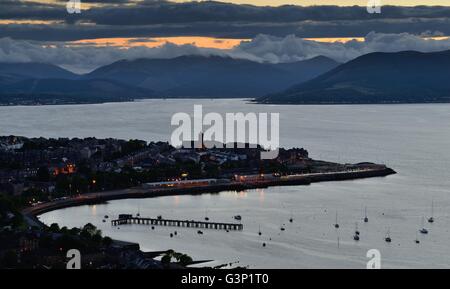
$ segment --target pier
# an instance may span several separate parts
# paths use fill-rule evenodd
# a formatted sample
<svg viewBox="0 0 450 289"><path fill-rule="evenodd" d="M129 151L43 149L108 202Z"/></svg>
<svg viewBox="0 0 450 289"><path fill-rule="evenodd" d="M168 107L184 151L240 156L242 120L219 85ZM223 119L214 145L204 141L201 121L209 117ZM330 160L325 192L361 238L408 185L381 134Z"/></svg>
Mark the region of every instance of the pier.
<svg viewBox="0 0 450 289"><path fill-rule="evenodd" d="M111 220L111 225L114 226L130 224L156 225L161 226L171 226L193 228L198 228L222 230L234 230L238 231L243 230L243 224L235 223L208 222L203 221L187 220L179 220L156 218L145 218L139 217L127 216L119 219Z"/></svg>

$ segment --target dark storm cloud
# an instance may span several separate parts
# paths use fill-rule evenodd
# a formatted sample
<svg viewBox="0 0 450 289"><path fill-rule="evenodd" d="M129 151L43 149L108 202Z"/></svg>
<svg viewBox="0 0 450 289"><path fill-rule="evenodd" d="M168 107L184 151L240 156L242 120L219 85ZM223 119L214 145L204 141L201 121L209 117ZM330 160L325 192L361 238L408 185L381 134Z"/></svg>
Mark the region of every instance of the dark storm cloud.
<svg viewBox="0 0 450 289"><path fill-rule="evenodd" d="M399 33L406 32L412 34L420 35L429 33L433 34L437 32L444 35L450 35L450 18L426 19L409 18L405 19L356 20L352 21L345 20L339 21L307 21L295 23L233 23L223 22L153 25L130 26L90 25L6 25L0 29L0 37L9 37L17 39L56 41L69 41L81 39L86 39L116 37L157 37L180 36L212 36L222 38L252 38L259 34L266 34L283 37L290 34L294 34L299 37L309 38L318 37L362 37L373 31L384 33Z"/></svg>
<svg viewBox="0 0 450 289"><path fill-rule="evenodd" d="M261 33L279 36L294 34L300 37L346 37L363 36L372 31L384 33L398 33L405 32L416 34L438 31L450 36L450 7L402 7L384 6L380 15L369 14L364 7L313 6L309 7L292 6L270 7L262 7L214 2L198 2L176 3L148 0L141 2L122 0L89 0L84 2L100 2L105 5L84 10L79 14L68 14L63 3L46 4L22 1L1 0L0 19L60 20L63 24L43 25L12 24L0 26L0 37L9 37L19 39L46 40L50 41L113 37L146 37L191 35L233 38L251 38ZM121 5L127 1L129 5ZM88 23L97 25L84 25Z"/></svg>
<svg viewBox="0 0 450 289"><path fill-rule="evenodd" d="M27 1L13 0L0 0L0 19L6 19L29 20L63 20L66 9L60 5L48 3L43 3Z"/></svg>
<svg viewBox="0 0 450 289"><path fill-rule="evenodd" d="M277 7L263 7L247 5L240 5L208 1L201 2L172 3L161 1L151 1L138 4L134 6L123 7L111 6L89 10L81 14L81 18L98 24L111 25L139 25L175 23L208 22L214 21L231 22L244 22L251 23L255 22L278 23L284 23L304 21L308 20L315 21L344 20L362 20L418 17L429 18L450 17L450 7L442 7L436 8L423 6L413 7L405 7L385 6L379 15L367 13L366 7L309 6L304 7L289 5Z"/></svg>

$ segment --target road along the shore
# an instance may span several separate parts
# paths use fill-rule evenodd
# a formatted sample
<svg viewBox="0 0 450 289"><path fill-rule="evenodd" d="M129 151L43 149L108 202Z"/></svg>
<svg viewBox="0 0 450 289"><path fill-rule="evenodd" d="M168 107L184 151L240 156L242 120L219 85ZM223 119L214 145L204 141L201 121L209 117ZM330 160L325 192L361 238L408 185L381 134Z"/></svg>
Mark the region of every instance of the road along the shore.
<svg viewBox="0 0 450 289"><path fill-rule="evenodd" d="M132 198L149 198L162 196L185 195L190 195L210 193L218 193L224 191L239 191L276 186L308 185L316 182L337 181L386 176L397 173L393 170L384 166L380 166L379 168L375 168L359 170L319 173L292 175L276 179L254 181L236 182L232 182L221 184L206 185L193 187L177 187L150 189L145 189L142 187L135 187L127 189L101 192L89 193L50 202L42 203L31 207L25 208L22 212L27 222L30 226L46 226L38 220L36 216L51 211L68 207L99 203L110 200L114 200Z"/></svg>

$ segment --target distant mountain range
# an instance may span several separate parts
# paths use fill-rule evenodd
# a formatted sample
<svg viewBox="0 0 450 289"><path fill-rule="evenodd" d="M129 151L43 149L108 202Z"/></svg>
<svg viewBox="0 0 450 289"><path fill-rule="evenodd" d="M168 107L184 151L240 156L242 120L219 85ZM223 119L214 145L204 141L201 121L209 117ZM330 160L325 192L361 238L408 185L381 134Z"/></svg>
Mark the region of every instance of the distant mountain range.
<svg viewBox="0 0 450 289"><path fill-rule="evenodd" d="M9 76L13 78L22 79L30 78L35 79L53 78L74 79L78 77L78 75L57 66L51 64L39 63L0 63L0 76Z"/></svg>
<svg viewBox="0 0 450 289"><path fill-rule="evenodd" d="M285 89L297 83L309 80L339 65L336 61L323 57L318 57L300 62L275 64L254 62L246 60L215 56L183 56L171 59L147 59L123 60L99 68L88 74L82 75L74 74L57 66L38 63L0 63L0 103L35 102L51 103L53 99L59 102L92 102L115 101L143 98L188 97L202 98L239 97L253 98Z"/></svg>
<svg viewBox="0 0 450 289"><path fill-rule="evenodd" d="M215 56L183 56L171 59L147 59L123 60L99 68L85 75L77 75L54 65L35 63L0 63L0 104L71 103L92 103L110 101L120 101L144 98L187 97L196 98L218 98L229 97L252 98L261 103L289 104L406 103L450 102L450 51L427 53L406 51L395 53L375 53L367 54L341 65L327 57L318 57L300 62L275 64L254 62L246 60Z"/></svg>
<svg viewBox="0 0 450 289"><path fill-rule="evenodd" d="M149 90L132 87L115 81L96 79L81 79L80 75L75 74L54 65L39 63L0 63L0 104L33 104L40 103L44 104L69 103L94 103L112 101L122 101L153 96L153 92Z"/></svg>
<svg viewBox="0 0 450 289"><path fill-rule="evenodd" d="M394 53L373 53L364 55L337 67L328 72L313 79L299 84L279 93L270 94L256 100L261 103L300 104L376 103L413 103L450 102L450 51L430 53L424 53L409 51Z"/></svg>
<svg viewBox="0 0 450 289"><path fill-rule="evenodd" d="M123 60L100 68L84 76L83 79L106 79L121 82L131 86L154 90L158 95L166 97L205 97L209 98L232 97L255 97L282 90L290 86L313 78L337 66L337 62L325 57L318 57L308 60L291 63L272 64L255 62L246 60L215 56L182 56L171 59L147 59Z"/></svg>

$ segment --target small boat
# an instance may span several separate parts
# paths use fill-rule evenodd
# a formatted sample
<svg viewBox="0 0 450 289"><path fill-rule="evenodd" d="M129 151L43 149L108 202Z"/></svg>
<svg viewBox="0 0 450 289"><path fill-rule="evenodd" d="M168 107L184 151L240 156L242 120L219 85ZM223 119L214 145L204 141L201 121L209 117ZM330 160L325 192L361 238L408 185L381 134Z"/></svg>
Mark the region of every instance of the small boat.
<svg viewBox="0 0 450 289"><path fill-rule="evenodd" d="M159 214L157 217L158 220L161 220L162 218L161 214L160 216Z"/></svg>
<svg viewBox="0 0 450 289"><path fill-rule="evenodd" d="M422 234L428 234L428 230L424 227L424 217L422 217L422 228L418 231Z"/></svg>
<svg viewBox="0 0 450 289"><path fill-rule="evenodd" d="M293 223L293 216L291 211L291 215L289 221L291 223Z"/></svg>
<svg viewBox="0 0 450 289"><path fill-rule="evenodd" d="M367 207L365 207L365 215L364 219L363 219L366 224L369 220L367 216Z"/></svg>
<svg viewBox="0 0 450 289"><path fill-rule="evenodd" d="M360 238L358 234L355 234L353 237L353 238L355 241L359 241L360 239Z"/></svg>
<svg viewBox="0 0 450 289"><path fill-rule="evenodd" d="M103 219L102 222L105 223L107 221Z"/></svg>
<svg viewBox="0 0 450 289"><path fill-rule="evenodd" d="M173 236L172 232L171 234L170 232L170 238L174 237Z"/></svg>
<svg viewBox="0 0 450 289"><path fill-rule="evenodd" d="M207 215L207 209L205 212L205 218L203 218L207 221L209 221L209 217Z"/></svg>
<svg viewBox="0 0 450 289"><path fill-rule="evenodd" d="M358 229L358 223L355 223L355 235L359 235L358 236L360 235L360 231Z"/></svg>
<svg viewBox="0 0 450 289"><path fill-rule="evenodd" d="M390 236L390 229L388 229L388 230L385 237L385 241L388 243L390 243L392 240Z"/></svg>
<svg viewBox="0 0 450 289"><path fill-rule="evenodd" d="M177 235L177 231L174 231L174 235Z"/></svg>
<svg viewBox="0 0 450 289"><path fill-rule="evenodd" d="M435 222L434 221L434 201L432 201L431 210L431 216L432 217L428 218L428 222L431 223Z"/></svg>
<svg viewBox="0 0 450 289"><path fill-rule="evenodd" d="M428 234L428 230L425 228L423 228L418 231L423 234Z"/></svg>
<svg viewBox="0 0 450 289"><path fill-rule="evenodd" d="M280 228L281 231L285 231L285 228L283 227Z"/></svg>
<svg viewBox="0 0 450 289"><path fill-rule="evenodd" d="M337 230L339 228L338 219L338 213L336 212L335 218L335 222L334 226Z"/></svg>
<svg viewBox="0 0 450 289"><path fill-rule="evenodd" d="M262 234L260 227L259 225L259 229L258 234L260 237Z"/></svg>
<svg viewBox="0 0 450 289"><path fill-rule="evenodd" d="M105 215L104 218L107 219L110 217L107 215Z"/></svg>
<svg viewBox="0 0 450 289"><path fill-rule="evenodd" d="M240 220L238 221L242 220L242 217L240 215L238 215L234 216L235 221L236 220Z"/></svg>
<svg viewBox="0 0 450 289"><path fill-rule="evenodd" d="M416 244L419 244L420 243L420 239L419 241L417 233L416 231L416 236L415 240L414 240Z"/></svg>
<svg viewBox="0 0 450 289"><path fill-rule="evenodd" d="M200 230L198 230L197 233L201 235L204 233Z"/></svg>
<svg viewBox="0 0 450 289"><path fill-rule="evenodd" d="M151 229L154 230L156 228L153 226L151 226Z"/></svg>
<svg viewBox="0 0 450 289"><path fill-rule="evenodd" d="M262 246L265 247L266 247L266 243L263 243Z"/></svg>

